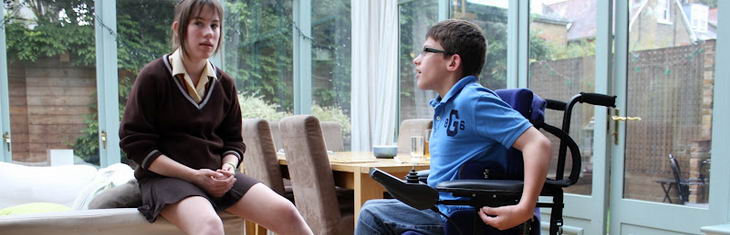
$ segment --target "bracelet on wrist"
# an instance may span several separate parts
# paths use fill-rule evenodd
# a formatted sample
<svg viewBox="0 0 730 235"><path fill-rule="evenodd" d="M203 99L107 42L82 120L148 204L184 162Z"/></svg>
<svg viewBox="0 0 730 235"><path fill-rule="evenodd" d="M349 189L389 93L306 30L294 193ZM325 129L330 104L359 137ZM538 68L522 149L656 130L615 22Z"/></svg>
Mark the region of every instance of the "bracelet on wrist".
<svg viewBox="0 0 730 235"><path fill-rule="evenodd" d="M231 166L233 168L234 172L235 172L237 168L235 164L228 162L224 163L227 164Z"/></svg>

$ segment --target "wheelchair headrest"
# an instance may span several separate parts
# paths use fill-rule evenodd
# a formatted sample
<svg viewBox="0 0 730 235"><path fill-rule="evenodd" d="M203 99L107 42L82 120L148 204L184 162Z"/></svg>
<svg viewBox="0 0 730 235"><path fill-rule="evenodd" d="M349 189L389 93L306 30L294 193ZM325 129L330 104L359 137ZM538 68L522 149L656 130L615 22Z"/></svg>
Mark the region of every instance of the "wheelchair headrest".
<svg viewBox="0 0 730 235"><path fill-rule="evenodd" d="M499 97L513 108L519 112L537 128L543 127L544 119L544 113L547 104L545 100L530 90L525 88L517 88L515 89L503 89L495 90L495 92Z"/></svg>

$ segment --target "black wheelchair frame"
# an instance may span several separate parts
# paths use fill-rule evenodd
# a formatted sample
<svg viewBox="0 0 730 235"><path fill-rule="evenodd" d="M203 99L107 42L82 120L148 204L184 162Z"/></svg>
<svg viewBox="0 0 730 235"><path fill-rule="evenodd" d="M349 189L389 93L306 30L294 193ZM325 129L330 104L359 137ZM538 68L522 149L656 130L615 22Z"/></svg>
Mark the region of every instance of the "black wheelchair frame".
<svg viewBox="0 0 730 235"><path fill-rule="evenodd" d="M403 181L373 167L370 172L371 177L383 185L394 198L416 209L422 210L430 209L442 214L437 208L435 204L454 205L467 205L476 208L487 206L494 207L517 204L521 196L523 185L523 180L507 179L461 179L439 183L436 188L432 188L423 182L418 182L424 180L427 173L422 172L418 173L412 172L408 181ZM610 96L593 93L581 93L572 97L568 103L546 99L548 109L563 111L562 128L558 128L545 123L534 125L559 138L560 144L558 155L556 172L554 178L547 178L540 195L552 197L552 202L538 202L536 207L551 208L549 234L562 234L564 198L564 188L575 184L580 177L581 165L581 155L577 144L568 134L570 130L570 120L574 105L579 102L608 107L615 107L616 96ZM469 198L466 200L439 200L439 192L449 192L458 197ZM570 150L572 163L569 176L565 179L566 154ZM450 223L454 224L450 219Z"/></svg>

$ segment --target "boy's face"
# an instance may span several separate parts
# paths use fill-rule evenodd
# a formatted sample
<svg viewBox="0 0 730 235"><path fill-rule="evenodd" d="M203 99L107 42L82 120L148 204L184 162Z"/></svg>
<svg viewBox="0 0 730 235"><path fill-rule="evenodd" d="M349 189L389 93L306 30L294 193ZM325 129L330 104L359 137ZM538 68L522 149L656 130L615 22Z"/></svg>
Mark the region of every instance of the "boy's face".
<svg viewBox="0 0 730 235"><path fill-rule="evenodd" d="M450 61L450 57L445 55L444 50L440 43L430 37L424 42L422 51L413 61L415 65L417 84L417 88L424 90L433 90L439 92L444 89L444 86L451 84L446 84L447 68Z"/></svg>

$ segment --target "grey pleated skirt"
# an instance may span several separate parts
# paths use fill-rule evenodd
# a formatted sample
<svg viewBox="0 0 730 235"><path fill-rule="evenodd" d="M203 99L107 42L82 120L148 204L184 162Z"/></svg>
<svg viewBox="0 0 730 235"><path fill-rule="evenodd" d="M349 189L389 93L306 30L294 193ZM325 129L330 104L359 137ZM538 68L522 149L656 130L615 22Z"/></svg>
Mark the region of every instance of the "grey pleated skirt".
<svg viewBox="0 0 730 235"><path fill-rule="evenodd" d="M142 198L142 204L138 209L150 223L154 222L166 205L174 204L190 196L200 196L205 198L210 201L216 211L220 212L235 204L255 184L260 182L250 177L240 173L235 173L236 181L231 190L219 198L214 198L206 193L204 190L189 182L180 179L168 177L155 177L139 180L139 185Z"/></svg>

